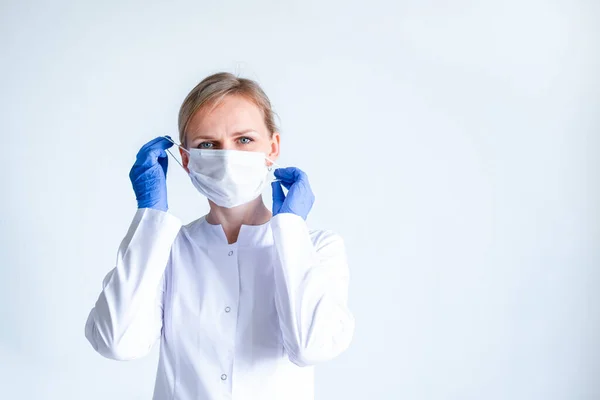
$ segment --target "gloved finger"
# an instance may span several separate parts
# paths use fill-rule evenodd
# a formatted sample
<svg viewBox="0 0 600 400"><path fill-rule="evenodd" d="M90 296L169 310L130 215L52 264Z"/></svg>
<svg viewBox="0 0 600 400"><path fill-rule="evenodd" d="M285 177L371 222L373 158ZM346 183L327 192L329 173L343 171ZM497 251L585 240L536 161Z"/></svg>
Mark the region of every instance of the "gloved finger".
<svg viewBox="0 0 600 400"><path fill-rule="evenodd" d="M284 168L277 168L274 172L275 177L279 179L292 180L294 179L294 173L296 169L295 167L288 167Z"/></svg>
<svg viewBox="0 0 600 400"><path fill-rule="evenodd" d="M157 137L144 145L140 150L137 155L137 159L145 159L150 152L157 150L164 150L169 148L173 146L173 143L163 137ZM155 152L152 156L158 156Z"/></svg>
<svg viewBox="0 0 600 400"><path fill-rule="evenodd" d="M307 180L307 176L303 171L298 168L294 167L288 167L286 168L277 168L274 172L275 177L283 181L288 182L294 182L300 180Z"/></svg>
<svg viewBox="0 0 600 400"><path fill-rule="evenodd" d="M274 206L280 207L283 203L286 197L280 184L281 183L276 181L271 183L273 196L273 202Z"/></svg>
<svg viewBox="0 0 600 400"><path fill-rule="evenodd" d="M295 182L281 180L279 183L283 186L288 190L290 190L291 187Z"/></svg>
<svg viewBox="0 0 600 400"><path fill-rule="evenodd" d="M144 171L159 167L159 159L167 159L166 153L160 154L160 151L148 153L145 159L139 159L134 163L134 167L135 167L139 170Z"/></svg>
<svg viewBox="0 0 600 400"><path fill-rule="evenodd" d="M285 180L281 179L280 181L281 185L287 189L287 190L291 190L292 187L295 186L301 185L305 187L309 187L311 186L307 183L309 182L303 178L301 178L297 180Z"/></svg>
<svg viewBox="0 0 600 400"><path fill-rule="evenodd" d="M149 167L156 164L159 158L166 158L167 156L165 149L172 147L173 144L163 137L159 137L150 142L143 146L138 153L135 164L140 166Z"/></svg>
<svg viewBox="0 0 600 400"><path fill-rule="evenodd" d="M164 151L163 150L164 156L159 155L158 160L158 162L162 168L163 171L166 176L168 165L168 157Z"/></svg>
<svg viewBox="0 0 600 400"><path fill-rule="evenodd" d="M167 154L164 150L160 149L151 149L141 156L136 160L135 165L148 168L153 166L157 164L160 158L167 158Z"/></svg>
<svg viewBox="0 0 600 400"><path fill-rule="evenodd" d="M174 144L164 137L160 136L153 139L142 146L141 151L146 151L151 148L159 147L164 148L168 148L170 147Z"/></svg>

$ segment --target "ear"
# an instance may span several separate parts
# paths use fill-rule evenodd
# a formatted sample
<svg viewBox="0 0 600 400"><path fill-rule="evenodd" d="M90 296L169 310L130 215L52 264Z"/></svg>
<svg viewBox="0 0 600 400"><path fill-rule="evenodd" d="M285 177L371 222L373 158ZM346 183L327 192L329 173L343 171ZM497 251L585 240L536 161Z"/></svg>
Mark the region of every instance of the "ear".
<svg viewBox="0 0 600 400"><path fill-rule="evenodd" d="M189 162L189 154L186 152L180 147L178 148L179 150L183 166L187 173L189 174L188 164Z"/></svg>
<svg viewBox="0 0 600 400"><path fill-rule="evenodd" d="M271 138L270 148L270 152L267 157L274 161L277 161L280 151L280 136L279 132L274 132Z"/></svg>

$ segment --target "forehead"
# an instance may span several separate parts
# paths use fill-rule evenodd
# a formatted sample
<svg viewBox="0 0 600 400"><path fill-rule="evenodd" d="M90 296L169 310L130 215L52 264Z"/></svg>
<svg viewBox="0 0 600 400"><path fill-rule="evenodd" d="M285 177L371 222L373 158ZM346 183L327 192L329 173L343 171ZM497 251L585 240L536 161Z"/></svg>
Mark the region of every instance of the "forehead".
<svg viewBox="0 0 600 400"><path fill-rule="evenodd" d="M217 105L209 104L195 112L188 124L186 131L188 135L203 134L225 134L232 132L248 129L253 129L259 132L264 132L266 129L262 112L256 104L250 100L242 96L236 95L228 95L220 101Z"/></svg>

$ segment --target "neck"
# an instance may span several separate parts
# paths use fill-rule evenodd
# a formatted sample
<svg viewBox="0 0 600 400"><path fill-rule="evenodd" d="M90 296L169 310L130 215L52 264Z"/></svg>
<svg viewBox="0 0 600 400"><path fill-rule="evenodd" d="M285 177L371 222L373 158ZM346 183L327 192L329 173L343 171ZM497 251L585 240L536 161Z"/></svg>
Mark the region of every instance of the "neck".
<svg viewBox="0 0 600 400"><path fill-rule="evenodd" d="M207 222L214 225L221 225L230 244L236 242L240 231L241 225L261 225L267 223L271 218L272 214L265 206L260 195L254 200L242 205L232 208L221 207L209 200L210 210L206 217Z"/></svg>

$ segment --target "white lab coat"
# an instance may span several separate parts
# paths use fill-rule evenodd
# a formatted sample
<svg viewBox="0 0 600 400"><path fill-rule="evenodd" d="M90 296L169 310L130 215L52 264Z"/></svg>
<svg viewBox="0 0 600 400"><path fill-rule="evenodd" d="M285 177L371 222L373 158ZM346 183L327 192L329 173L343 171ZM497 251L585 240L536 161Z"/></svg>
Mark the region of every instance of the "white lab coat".
<svg viewBox="0 0 600 400"><path fill-rule="evenodd" d="M102 291L85 325L86 337L97 352L110 359L129 360L146 355L157 340L161 338L160 355L153 399L200 400L208 399L261 400L305 400L314 398L314 364L331 359L348 348L354 329L354 320L347 307L348 270L343 242L339 236L329 231L310 231L302 218L292 214L279 214L265 224L256 226L242 225L237 242L229 245L221 225L210 225L203 217L185 226L172 214L152 209L139 209L118 251L116 267L104 278Z"/></svg>

